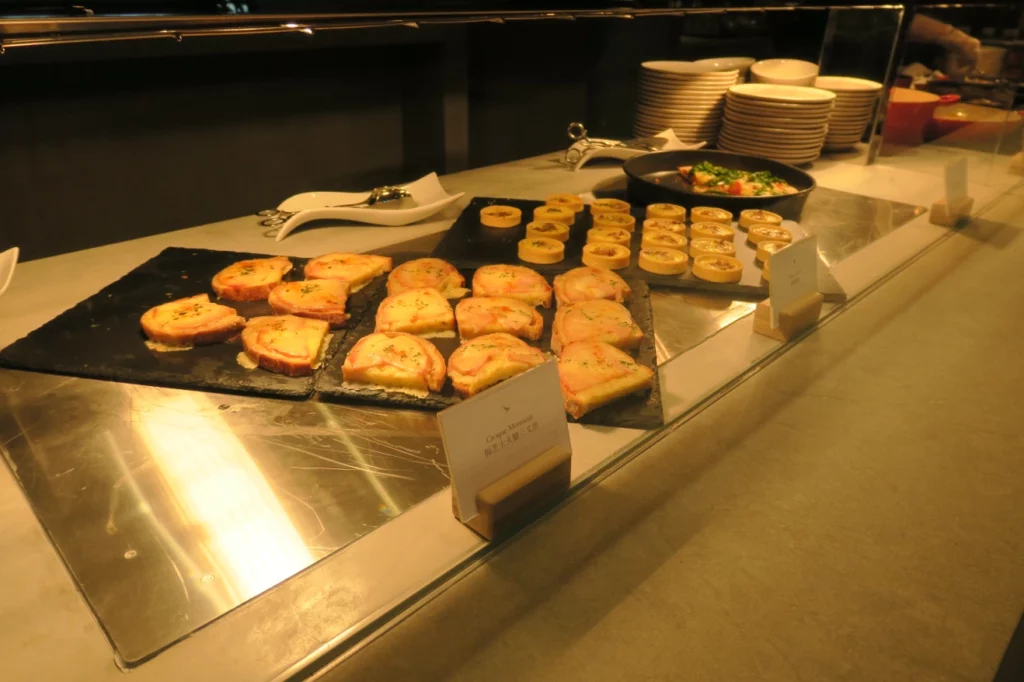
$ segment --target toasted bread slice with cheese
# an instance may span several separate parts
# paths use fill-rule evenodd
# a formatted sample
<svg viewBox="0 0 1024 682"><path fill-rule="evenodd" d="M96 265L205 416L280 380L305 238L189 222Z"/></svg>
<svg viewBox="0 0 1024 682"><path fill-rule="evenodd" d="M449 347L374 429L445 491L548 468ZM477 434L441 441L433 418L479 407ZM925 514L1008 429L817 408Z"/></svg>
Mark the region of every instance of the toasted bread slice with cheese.
<svg viewBox="0 0 1024 682"><path fill-rule="evenodd" d="M379 305L376 316L375 332L403 332L418 335L454 336L455 324L455 315L449 302L438 290L427 288L410 290L386 297Z"/></svg>
<svg viewBox="0 0 1024 682"><path fill-rule="evenodd" d="M468 292L464 287L465 279L454 266L443 260L435 258L420 258L402 264L395 268L388 277L387 290L389 295L396 294L415 289L429 288L437 290L446 298L460 298Z"/></svg>
<svg viewBox="0 0 1024 682"><path fill-rule="evenodd" d="M268 258L246 260L234 263L216 274L212 281L212 287L219 298L234 301L251 301L266 300L273 289L281 284L284 277L293 267L289 259L282 256Z"/></svg>
<svg viewBox="0 0 1024 682"><path fill-rule="evenodd" d="M461 300L454 309L460 336L464 339L470 339L484 335L502 332L513 336L535 340L540 339L543 328L543 319L538 311L530 304L513 298L489 297L474 297Z"/></svg>
<svg viewBox="0 0 1024 682"><path fill-rule="evenodd" d="M500 297L517 299L525 302L532 306L542 306L548 309L551 305L552 288L544 277L530 268L516 265L487 265L476 270L473 276L472 283L473 297Z"/></svg>
<svg viewBox="0 0 1024 682"><path fill-rule="evenodd" d="M554 277L554 294L559 306L584 301L598 299L605 299L615 301L620 303L628 301L631 294L631 290L627 283L616 273L608 269L586 266L573 269Z"/></svg>
<svg viewBox="0 0 1024 682"><path fill-rule="evenodd" d="M313 259L307 262L304 268L304 274L307 279L335 279L342 280L348 283L350 292L355 292L361 289L373 279L392 270L392 261L391 257L367 254L341 253L330 253Z"/></svg>
<svg viewBox="0 0 1024 682"><path fill-rule="evenodd" d="M564 347L574 343L588 341L601 341L622 349L636 348L643 338L643 332L633 320L628 310L622 305L613 301L596 299L560 307L556 313L552 328L551 348L558 355Z"/></svg>
<svg viewBox="0 0 1024 682"><path fill-rule="evenodd" d="M153 342L178 347L222 342L236 335L245 325L245 319L237 314L236 310L227 306L210 302L208 294L175 300L153 307L141 316L141 325L146 336Z"/></svg>
<svg viewBox="0 0 1024 682"><path fill-rule="evenodd" d="M410 334L398 332L373 333L359 340L348 353L342 367L344 381L353 384L363 384L420 395L441 391L445 381L446 369L444 358L433 344L426 340Z"/></svg>
<svg viewBox="0 0 1024 682"><path fill-rule="evenodd" d="M288 314L327 321L331 327L342 327L347 320L346 305L349 289L348 282L340 279L327 279L323 280L308 280L284 283L270 292L268 302L276 315Z"/></svg>
<svg viewBox="0 0 1024 682"><path fill-rule="evenodd" d="M527 344L520 339L505 333L494 333L477 337L466 342L453 352L448 361L448 375L452 380L456 392L464 396L472 396L491 386L543 363L545 359L543 352Z"/></svg>
<svg viewBox="0 0 1024 682"><path fill-rule="evenodd" d="M326 349L329 326L327 321L287 315L257 317L249 320L241 335L244 352L253 362L270 371L291 376L309 376L319 365Z"/></svg>
<svg viewBox="0 0 1024 682"><path fill-rule="evenodd" d="M650 368L639 364L626 353L609 344L600 342L583 342L572 344L564 348L557 364L566 411L575 418L579 418L594 409L631 394L652 388L654 373Z"/></svg>

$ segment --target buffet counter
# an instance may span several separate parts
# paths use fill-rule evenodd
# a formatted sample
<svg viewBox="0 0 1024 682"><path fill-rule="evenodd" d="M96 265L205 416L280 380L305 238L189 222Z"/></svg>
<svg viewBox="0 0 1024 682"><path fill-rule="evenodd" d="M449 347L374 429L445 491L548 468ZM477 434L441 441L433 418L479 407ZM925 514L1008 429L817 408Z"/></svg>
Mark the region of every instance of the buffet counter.
<svg viewBox="0 0 1024 682"><path fill-rule="evenodd" d="M116 680L124 673L100 625L50 541L67 556L77 551L91 574L78 577L100 590L86 595L126 632L138 634L130 659L141 660L170 645L131 671L139 680L275 680L305 674L359 642L485 558L488 545L452 517L443 456L431 414L382 415L377 409L232 397L9 371L0 373L0 393L8 411L0 420L2 452L46 522L49 540L10 471L0 474L0 605L5 631L0 643L3 679ZM162 585L156 598L166 612L133 613L134 603L113 596L148 589L147 585L107 585L102 577L146 556L135 547L102 544L119 535L117 506L129 499L157 500L166 490L134 490L135 473L158 466L173 486L173 452L159 457L159 434L145 424L155 409L186 415L163 423L183 432L194 426L189 415L215 415L231 446L248 457L265 479L265 497L246 500L257 515L277 503L277 523L310 512L295 542L283 528L279 537L256 537L235 553L246 564L207 572L174 557L143 574ZM752 301L712 302L689 294L659 292L652 298L666 426L656 432L571 425L573 485L578 489L672 433L682 418L746 378L789 347L752 333ZM278 243L264 237L253 216L20 264L10 291L0 299L0 348L7 345L170 245L309 257L336 250L368 251L390 247L428 251L459 212L454 208L437 220L404 228L332 227L304 229ZM942 196L942 184L934 174L946 151L923 148L909 163L897 158L865 168L858 158L819 161L812 172L825 196L834 196L815 230L832 249L831 274L851 301L951 232L930 224L921 210ZM475 195L535 199L554 192L614 192L624 185L617 167L588 168L573 174L557 163L557 154L442 177L445 189ZM380 504L382 522L368 521L363 533L346 513L312 506L297 490L280 488L274 467L343 470L358 480L333 484L320 501L339 495L363 508ZM997 173L969 188L979 214L1021 201L1021 183ZM829 206L850 206L867 213L860 234L834 241L827 232ZM181 557L195 557L198 535L211 529L162 528L161 546L178 546ZM67 467L61 459L85 441L107 445L106 451ZM109 491L89 488L99 462L110 468L103 479L117 481ZM397 464L390 467L355 460L382 450ZM151 530L156 509L139 506L134 520ZM994 156L972 156L972 168L992 165ZM822 321L845 309L850 303L827 305ZM230 590L215 591L225 576L233 576ZM131 437L148 432L143 449ZM213 487L204 494L233 497ZM322 473L309 474L320 486Z"/></svg>

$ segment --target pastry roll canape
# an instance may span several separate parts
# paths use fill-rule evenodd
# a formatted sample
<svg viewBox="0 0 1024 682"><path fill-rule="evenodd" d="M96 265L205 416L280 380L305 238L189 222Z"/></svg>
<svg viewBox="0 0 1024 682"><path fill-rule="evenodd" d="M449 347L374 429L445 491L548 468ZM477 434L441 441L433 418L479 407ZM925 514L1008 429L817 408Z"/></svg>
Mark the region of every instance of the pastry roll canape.
<svg viewBox="0 0 1024 682"><path fill-rule="evenodd" d="M403 332L423 336L454 336L455 324L454 312L449 302L441 293L434 289L425 288L407 291L389 296L380 303L375 318L375 332Z"/></svg>
<svg viewBox="0 0 1024 682"><path fill-rule="evenodd" d="M266 300L272 289L280 285L284 277L294 267L287 257L279 256L270 258L253 259L236 262L217 273L212 280L212 287L219 298L232 301L251 301Z"/></svg>
<svg viewBox="0 0 1024 682"><path fill-rule="evenodd" d="M554 294L558 305L561 306L582 301L601 299L612 300L620 303L628 301L631 295L631 290L627 283L616 273L607 269L595 267L579 267L556 276L553 283Z"/></svg>
<svg viewBox="0 0 1024 682"><path fill-rule="evenodd" d="M384 332L371 334L359 340L346 355L342 370L345 383L380 388L424 396L431 392L441 392L446 376L446 365L443 357L431 342L417 336L400 332Z"/></svg>
<svg viewBox="0 0 1024 682"><path fill-rule="evenodd" d="M420 258L403 263L394 269L388 277L387 288L387 294L392 295L415 289L429 288L436 289L446 298L459 298L467 293L464 288L465 280L461 273L451 264L438 258Z"/></svg>
<svg viewBox="0 0 1024 682"><path fill-rule="evenodd" d="M502 297L518 299L532 306L542 306L546 308L551 307L552 288L544 277L535 271L524 266L499 264L483 266L476 270L472 279L472 291L474 297Z"/></svg>
<svg viewBox="0 0 1024 682"><path fill-rule="evenodd" d="M172 301L151 308L141 316L141 325L150 342L178 348L222 342L236 335L245 325L245 319L237 314L234 308L211 302L207 293Z"/></svg>
<svg viewBox="0 0 1024 682"><path fill-rule="evenodd" d="M510 298L480 297L465 298L456 305L455 314L460 336L464 339L471 339L479 336L501 332L518 337L534 340L540 339L543 329L543 319L534 307L520 300Z"/></svg>
<svg viewBox="0 0 1024 682"><path fill-rule="evenodd" d="M358 291L375 278L392 270L392 261L391 257L367 254L341 253L330 253L313 259L307 262L304 268L305 279L336 279L348 282L350 294Z"/></svg>
<svg viewBox="0 0 1024 682"><path fill-rule="evenodd" d="M319 280L308 280L284 283L271 291L268 301L275 314L282 315L286 314L327 321L331 327L341 327L347 320L346 305L349 292L349 283L340 279L323 279Z"/></svg>
<svg viewBox="0 0 1024 682"><path fill-rule="evenodd" d="M584 341L602 341L623 349L637 348L643 338L643 332L633 320L630 313L622 304L602 299L598 299L567 305L558 309L552 327L551 347L556 354L560 354L563 348L573 343Z"/></svg>
<svg viewBox="0 0 1024 682"><path fill-rule="evenodd" d="M320 365L327 344L329 326L326 321L287 315L255 317L248 321L241 335L244 354L255 364L270 371L291 376L308 376Z"/></svg>

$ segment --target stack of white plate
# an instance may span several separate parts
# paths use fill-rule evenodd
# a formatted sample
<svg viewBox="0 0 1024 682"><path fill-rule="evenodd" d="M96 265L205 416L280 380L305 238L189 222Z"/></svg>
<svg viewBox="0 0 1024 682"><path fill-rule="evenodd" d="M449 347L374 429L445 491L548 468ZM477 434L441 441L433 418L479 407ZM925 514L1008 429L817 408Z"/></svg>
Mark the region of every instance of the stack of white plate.
<svg viewBox="0 0 1024 682"><path fill-rule="evenodd" d="M873 118L876 106L883 87L881 83L864 79L836 76L824 76L816 78L815 87L833 92L837 97L829 121L829 131L824 146L828 149L843 149L852 147L861 140L867 126Z"/></svg>
<svg viewBox="0 0 1024 682"><path fill-rule="evenodd" d="M670 127L681 142L688 143L703 141L713 144L717 139L726 92L731 85L735 84L739 74L738 69L719 71L712 65L675 61L654 61L642 63L634 129L636 136L649 136Z"/></svg>
<svg viewBox="0 0 1024 682"><path fill-rule="evenodd" d="M819 156L828 131L828 121L836 95L828 91L810 87L766 84L740 84L730 88L727 95L723 122L718 142L719 149L763 157L791 164L809 163Z"/></svg>

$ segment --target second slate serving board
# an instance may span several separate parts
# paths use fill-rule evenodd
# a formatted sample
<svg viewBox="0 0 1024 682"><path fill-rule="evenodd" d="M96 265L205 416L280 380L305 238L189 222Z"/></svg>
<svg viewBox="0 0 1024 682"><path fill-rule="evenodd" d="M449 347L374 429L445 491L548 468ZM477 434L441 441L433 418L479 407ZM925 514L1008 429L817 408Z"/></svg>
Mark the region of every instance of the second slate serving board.
<svg viewBox="0 0 1024 682"><path fill-rule="evenodd" d="M207 293L216 301L210 282L215 273L234 262L267 255L202 249L168 248L95 294L51 320L0 352L0 365L12 368L143 384L291 398L305 398L313 392L314 377L289 377L260 369L248 370L239 365L236 358L242 349L240 341L207 345L180 352L158 352L148 349L140 324L141 315L150 308L166 301ZM273 314L267 301L225 302L246 318ZM353 325L368 309L369 295L359 291L350 297L348 308ZM305 259L291 258L294 267L287 279L301 279ZM328 356L342 344L345 329L334 330Z"/></svg>
<svg viewBox="0 0 1024 682"><path fill-rule="evenodd" d="M593 226L589 207L576 214L575 224L570 228L570 238L566 244L564 260L556 264L546 265L529 264L518 259L518 242L525 237L526 223L531 222L534 209L543 205L542 201L476 197L470 203L431 254L445 260L460 268L474 268L491 263L502 263L526 265L544 274L559 273L582 265L582 248L586 241L586 232ZM633 206L631 214L637 219L631 247L632 257L629 267L615 271L627 280L644 280L652 287L691 290L729 295L736 297L761 299L768 296L768 282L761 277L761 265L755 259L756 247L746 241L746 232L739 229L734 221L736 256L744 265L743 279L737 283L717 283L701 280L693 275L691 269L681 275L657 275L641 269L637 263L646 208ZM501 229L484 226L478 221L481 208L496 204L513 206L522 210L523 218L519 227ZM797 224L788 221L783 225L793 232L796 240L806 235Z"/></svg>
<svg viewBox="0 0 1024 682"><path fill-rule="evenodd" d="M577 421L584 424L629 428L649 429L659 427L664 424L660 388L658 383L653 318L649 290L644 282L629 282L633 292L628 307L634 320L644 332L644 339L635 356L640 363L655 371L655 384L649 394L629 396L590 413ZM348 353L358 340L374 332L375 316L368 313L352 328L331 360L327 361L316 379L316 389L321 399L345 402L360 402L400 407L438 411L458 403L462 399L455 393L449 378L441 393L421 398L403 393L348 385L343 382L342 366ZM551 327L554 319L555 307L548 309L538 308L544 320L544 331L540 341L528 343L550 353ZM429 340L438 348L446 362L459 344L458 338L435 338ZM371 306L374 310L386 293L382 285L375 290ZM463 270L467 285L472 281L472 270ZM458 301L452 300L453 309Z"/></svg>

